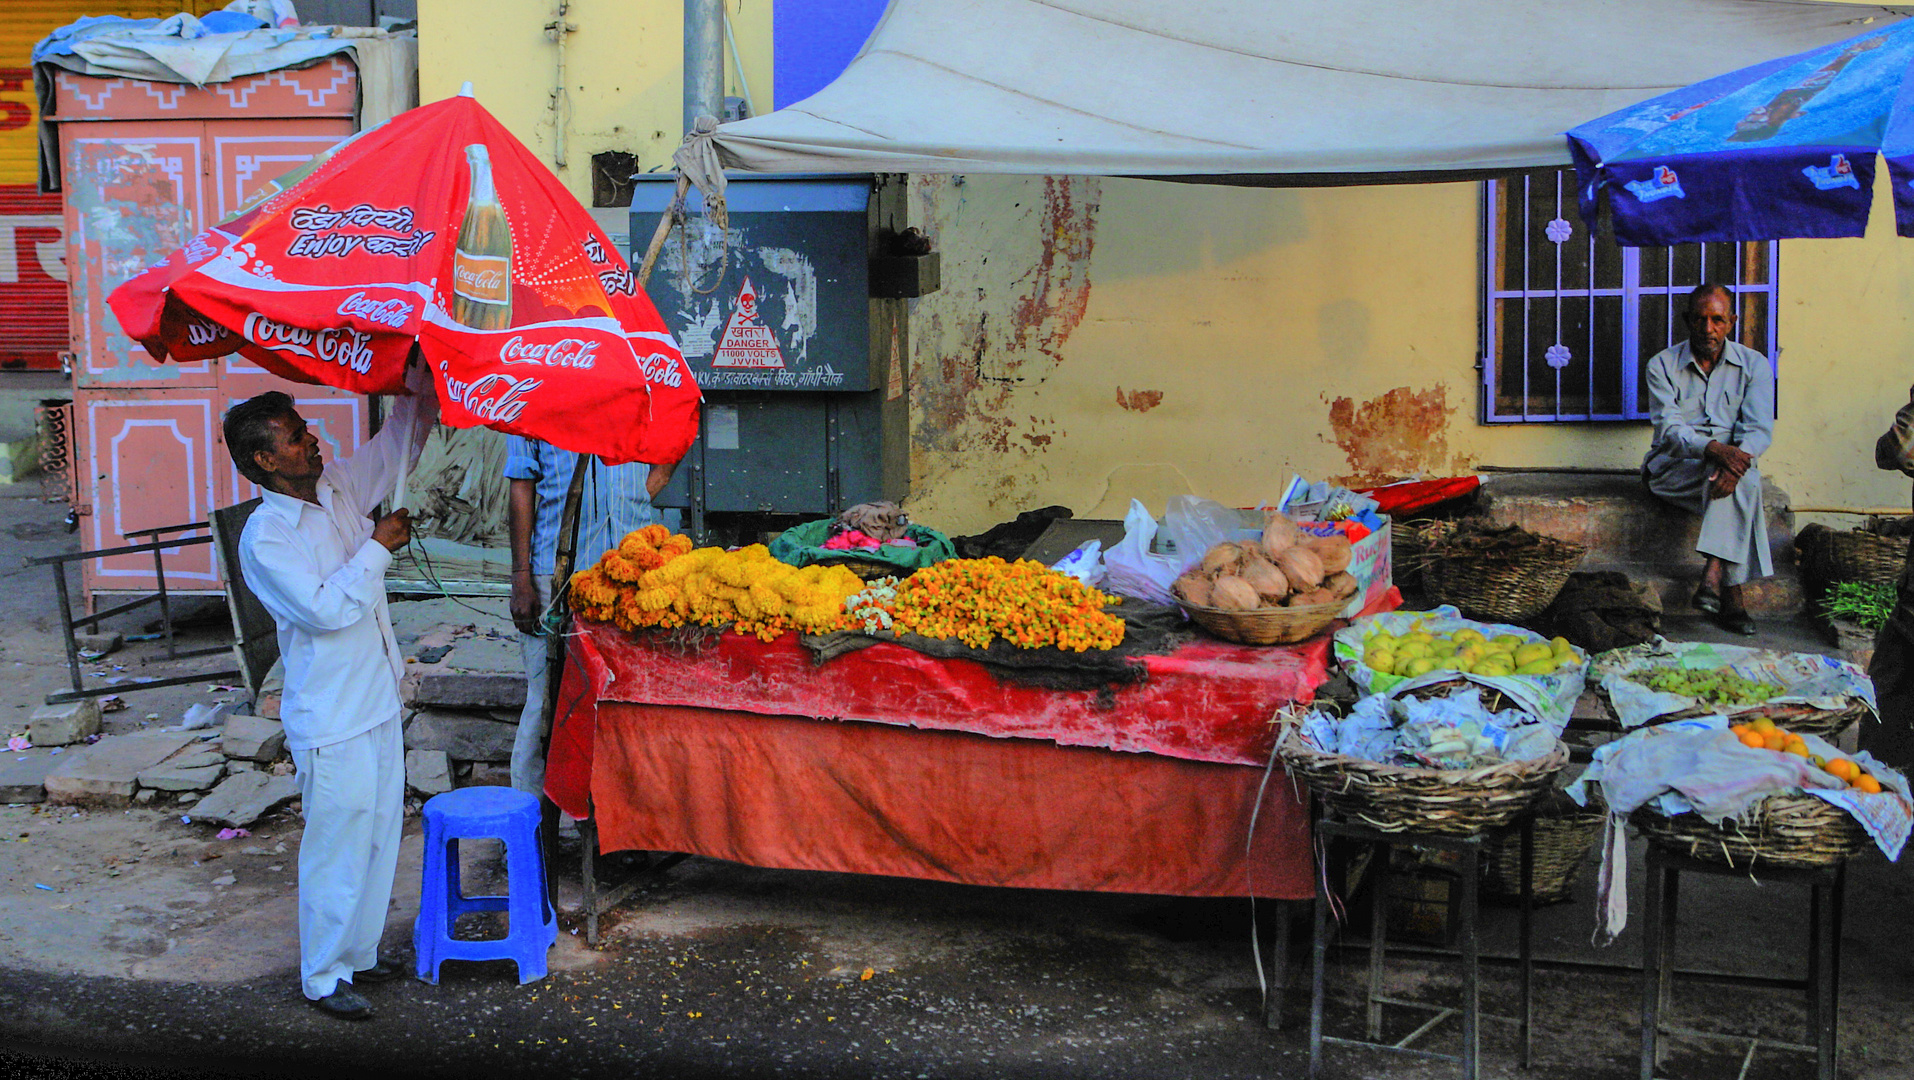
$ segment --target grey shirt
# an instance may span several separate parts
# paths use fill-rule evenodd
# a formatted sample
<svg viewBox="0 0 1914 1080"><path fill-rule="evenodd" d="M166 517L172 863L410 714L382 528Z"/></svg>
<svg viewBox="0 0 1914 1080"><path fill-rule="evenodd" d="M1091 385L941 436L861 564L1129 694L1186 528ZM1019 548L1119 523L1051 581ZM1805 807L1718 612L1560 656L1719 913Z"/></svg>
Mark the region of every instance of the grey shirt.
<svg viewBox="0 0 1914 1080"><path fill-rule="evenodd" d="M1701 459L1710 440L1733 445L1758 458L1771 445L1774 419L1774 382L1767 357L1732 340L1724 345L1722 356L1709 374L1704 375L1692 357L1689 343L1684 341L1655 355L1648 361L1647 378L1655 440L1644 462L1644 470L1656 474L1674 461Z"/></svg>

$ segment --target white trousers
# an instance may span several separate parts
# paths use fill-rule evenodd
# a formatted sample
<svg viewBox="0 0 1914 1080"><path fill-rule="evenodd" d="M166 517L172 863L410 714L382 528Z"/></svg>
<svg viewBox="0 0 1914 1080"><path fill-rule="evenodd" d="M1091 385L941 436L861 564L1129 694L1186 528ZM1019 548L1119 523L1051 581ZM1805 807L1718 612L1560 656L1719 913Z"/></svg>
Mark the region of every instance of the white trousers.
<svg viewBox="0 0 1914 1080"><path fill-rule="evenodd" d="M1695 550L1700 554L1721 559L1725 565L1724 585L1739 586L1754 578L1773 576L1773 564L1767 536L1760 469L1750 466L1728 499L1709 498L1707 474L1713 466L1702 459L1668 461L1660 472L1644 474L1649 490L1661 499L1701 517L1702 523Z"/></svg>
<svg viewBox="0 0 1914 1080"><path fill-rule="evenodd" d="M375 966L395 877L403 823L404 755L401 719L397 716L357 736L321 747L293 752L305 820L299 857L299 925L302 988L312 1001L331 995L339 982L351 983L353 972Z"/></svg>
<svg viewBox="0 0 1914 1080"><path fill-rule="evenodd" d="M550 663L556 651L564 642L562 635L521 634L521 651L526 674L527 692L516 732L510 767L510 780L513 788L542 798L545 772L544 741L549 721L546 713ZM540 616L550 607L552 597L549 577L535 577Z"/></svg>

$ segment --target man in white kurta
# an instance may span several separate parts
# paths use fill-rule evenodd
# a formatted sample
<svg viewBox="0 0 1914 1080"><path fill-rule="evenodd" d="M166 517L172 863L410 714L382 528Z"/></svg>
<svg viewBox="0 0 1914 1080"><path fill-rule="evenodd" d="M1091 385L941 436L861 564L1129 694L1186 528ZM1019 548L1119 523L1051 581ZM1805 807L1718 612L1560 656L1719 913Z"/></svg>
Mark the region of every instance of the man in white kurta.
<svg viewBox="0 0 1914 1080"><path fill-rule="evenodd" d="M409 540L409 521L403 509L374 522L367 516L392 493L401 467L414 461L437 416L437 401L422 365L407 371L414 396L397 398L383 430L348 460L326 467L316 438L283 394L262 395L234 407L226 417L226 440L240 471L264 488L263 504L250 516L239 542L239 558L247 583L275 619L285 674L282 720L301 795L305 823L298 866L301 976L304 995L328 1015L361 1020L371 1008L351 985L396 977L399 965L377 955L391 893L402 826L404 782L400 692L403 662L389 618L383 577L394 552Z"/></svg>
<svg viewBox="0 0 1914 1080"><path fill-rule="evenodd" d="M1691 292L1686 313L1690 338L1651 357L1646 372L1655 440L1643 463L1643 478L1653 494L1702 518L1696 549L1706 560L1703 577L1695 595L1695 607L1714 616L1724 627L1742 634L1756 633L1744 606L1741 586L1748 580L1773 574L1762 498L1761 476L1755 462L1773 441L1774 381L1767 357L1732 340L1735 319L1731 294L1722 286L1704 285Z"/></svg>

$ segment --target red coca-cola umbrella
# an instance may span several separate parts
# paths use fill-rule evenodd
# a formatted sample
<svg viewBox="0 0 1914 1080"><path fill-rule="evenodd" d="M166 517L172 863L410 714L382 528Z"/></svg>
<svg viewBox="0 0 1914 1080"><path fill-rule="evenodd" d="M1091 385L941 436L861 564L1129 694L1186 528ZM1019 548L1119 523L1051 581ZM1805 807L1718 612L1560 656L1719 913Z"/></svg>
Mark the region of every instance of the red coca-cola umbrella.
<svg viewBox="0 0 1914 1080"><path fill-rule="evenodd" d="M369 394L403 392L403 366L416 343L439 381L443 421L456 427L486 426L619 462L670 463L682 457L696 434L700 395L691 370L624 259L588 214L535 157L471 97L463 95L412 110L348 140L254 196L247 207L115 290L108 302L125 330L159 360L191 361L238 352L285 378Z"/></svg>

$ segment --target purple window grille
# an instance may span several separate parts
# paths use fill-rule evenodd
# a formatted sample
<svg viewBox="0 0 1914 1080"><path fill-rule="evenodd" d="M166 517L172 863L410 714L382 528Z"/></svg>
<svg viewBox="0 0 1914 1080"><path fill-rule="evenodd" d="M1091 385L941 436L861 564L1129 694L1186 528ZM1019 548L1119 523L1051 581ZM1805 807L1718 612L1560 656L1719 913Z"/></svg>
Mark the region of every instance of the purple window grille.
<svg viewBox="0 0 1914 1080"><path fill-rule="evenodd" d="M1644 375L1646 359L1687 335L1681 316L1688 291L1706 279L1735 289L1738 341L1765 354L1778 372L1776 273L1779 245L1774 242L1687 244L1664 248L1628 248L1617 245L1606 227L1592 235L1576 213L1573 170L1542 170L1484 184L1482 415L1485 422L1645 421L1649 410Z"/></svg>

